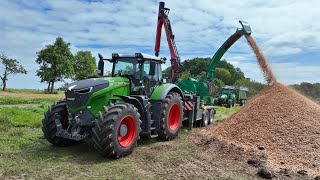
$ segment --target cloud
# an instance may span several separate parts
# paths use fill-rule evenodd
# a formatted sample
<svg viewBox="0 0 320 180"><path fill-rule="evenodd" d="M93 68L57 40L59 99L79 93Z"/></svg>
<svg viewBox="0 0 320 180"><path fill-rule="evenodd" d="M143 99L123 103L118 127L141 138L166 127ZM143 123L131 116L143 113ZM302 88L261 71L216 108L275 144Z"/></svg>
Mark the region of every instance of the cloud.
<svg viewBox="0 0 320 180"><path fill-rule="evenodd" d="M28 75L11 77L9 87L38 88L45 87L34 74L38 66L35 62L37 52L47 44L53 42L57 36L62 36L64 40L72 44L71 49L74 53L79 50L90 50L97 57L97 52L109 57L113 51L126 54L138 52L154 53L154 44L157 18L158 2L145 0L137 1L122 0L114 1L107 0L95 1L60 0L50 1L22 0L16 1L2 0L0 4L0 33L2 37L0 44L0 51L4 52L10 57L18 59L29 71ZM318 9L320 2L316 0L304 1L293 0L279 1L272 0L264 1L245 0L241 1L226 0L222 1L201 0L197 1L187 0L180 2L171 0L166 2L166 6L171 9L169 16L171 21L181 59L189 59L195 57L211 57L224 41L239 27L238 20L245 20L249 22L253 31L252 35L274 68L275 73L282 82L293 82L310 81L316 79L309 77L310 65L306 65L301 62L313 60L314 56L308 55L300 59L296 58L307 52L316 52L320 50L320 39L317 35L320 31L320 25L314 22L314 17L319 17L320 13ZM251 51L244 38L243 38L231 47L224 57L236 66L241 68L249 78L263 81L262 75L256 63ZM294 65L299 65L299 77L292 79L297 73L290 64L292 71L283 74L282 66L295 58ZM161 56L170 57L165 37L162 37ZM314 67L319 67L320 63L315 61ZM21 79L27 79L29 82L21 82ZM170 66L169 60L165 66ZM110 64L106 69L110 68Z"/></svg>

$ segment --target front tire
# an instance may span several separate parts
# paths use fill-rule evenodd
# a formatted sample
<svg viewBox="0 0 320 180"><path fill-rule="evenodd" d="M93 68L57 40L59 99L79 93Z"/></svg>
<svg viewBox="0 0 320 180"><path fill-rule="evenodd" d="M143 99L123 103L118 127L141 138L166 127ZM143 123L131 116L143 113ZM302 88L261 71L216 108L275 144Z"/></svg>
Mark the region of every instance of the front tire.
<svg viewBox="0 0 320 180"><path fill-rule="evenodd" d="M68 113L65 100L61 100L56 102L52 105L48 107L48 111L44 114L44 118L42 122L42 130L44 134L44 136L50 143L54 145L63 147L65 146L69 146L77 143L79 141L77 141L56 136L57 131L55 121L55 116L56 112L60 117L60 122L62 125L63 129L67 129L69 125L68 118Z"/></svg>
<svg viewBox="0 0 320 180"><path fill-rule="evenodd" d="M140 126L141 124L140 115L137 109L132 104L121 102L119 102L104 108L100 113L100 117L99 117L93 130L93 135L94 147L98 150L101 155L105 157L114 158L118 159L131 153L136 145L138 140L140 137L139 135L141 130Z"/></svg>
<svg viewBox="0 0 320 180"><path fill-rule="evenodd" d="M231 108L232 106L232 100L230 99L228 100L227 101L227 108Z"/></svg>
<svg viewBox="0 0 320 180"><path fill-rule="evenodd" d="M158 133L159 139L164 140L170 140L174 138L178 135L179 131L182 126L183 112L183 105L181 96L177 93L173 92L170 92L166 97L162 106L160 122L160 129Z"/></svg>

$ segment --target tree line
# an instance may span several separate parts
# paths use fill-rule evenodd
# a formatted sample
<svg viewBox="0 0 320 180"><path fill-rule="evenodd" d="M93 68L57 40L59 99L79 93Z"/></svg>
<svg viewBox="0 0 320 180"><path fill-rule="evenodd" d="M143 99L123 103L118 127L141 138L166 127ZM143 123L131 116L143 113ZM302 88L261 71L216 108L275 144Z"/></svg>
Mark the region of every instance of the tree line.
<svg viewBox="0 0 320 180"><path fill-rule="evenodd" d="M315 83L301 82L303 83L291 85L291 87L298 91L302 94L306 96L319 102L320 104L320 83Z"/></svg>

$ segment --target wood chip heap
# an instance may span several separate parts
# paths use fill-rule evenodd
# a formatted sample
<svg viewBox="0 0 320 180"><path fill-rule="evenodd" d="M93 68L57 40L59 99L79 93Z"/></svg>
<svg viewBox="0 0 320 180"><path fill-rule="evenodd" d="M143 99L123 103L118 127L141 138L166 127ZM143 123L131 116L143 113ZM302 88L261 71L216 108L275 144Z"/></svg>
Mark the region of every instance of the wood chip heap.
<svg viewBox="0 0 320 180"><path fill-rule="evenodd" d="M267 157L267 166L277 169L287 169L296 172L302 170L307 171L309 175L320 175L320 106L314 102L308 99L297 92L279 83L275 83L257 95L252 99L243 107L229 118L210 134L215 137L248 149L255 149L258 151L264 151Z"/></svg>

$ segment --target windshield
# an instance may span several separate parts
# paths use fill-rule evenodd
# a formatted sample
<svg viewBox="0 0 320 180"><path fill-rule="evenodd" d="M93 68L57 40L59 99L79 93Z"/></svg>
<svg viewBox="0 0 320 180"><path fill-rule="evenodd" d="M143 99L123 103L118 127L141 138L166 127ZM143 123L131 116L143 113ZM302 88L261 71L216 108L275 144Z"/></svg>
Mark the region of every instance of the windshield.
<svg viewBox="0 0 320 180"><path fill-rule="evenodd" d="M137 66L137 62L132 59L128 59L130 58L126 59L122 59L116 63L115 62L114 75L116 77L124 75L134 75L136 74Z"/></svg>
<svg viewBox="0 0 320 180"><path fill-rule="evenodd" d="M232 90L230 89L222 89L222 93L221 91L222 94L227 94L228 95L232 93Z"/></svg>

